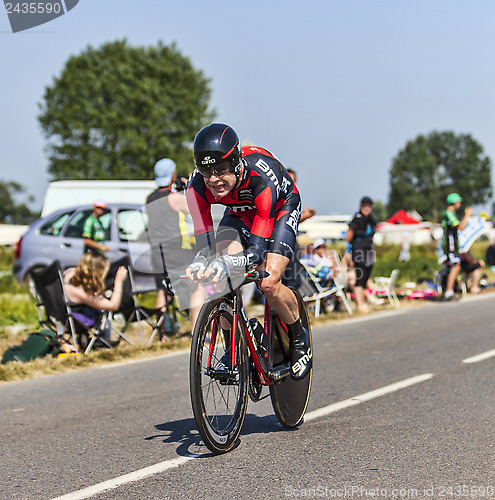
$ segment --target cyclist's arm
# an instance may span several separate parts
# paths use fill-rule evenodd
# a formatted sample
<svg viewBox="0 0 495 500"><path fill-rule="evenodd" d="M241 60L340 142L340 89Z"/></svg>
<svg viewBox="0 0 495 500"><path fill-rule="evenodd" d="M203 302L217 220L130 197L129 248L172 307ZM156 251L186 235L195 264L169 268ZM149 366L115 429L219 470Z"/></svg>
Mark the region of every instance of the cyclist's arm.
<svg viewBox="0 0 495 500"><path fill-rule="evenodd" d="M251 234L248 248L244 253L249 256L253 265L260 265L264 260L267 251L269 240L272 234L276 215L275 209L276 199L275 193L268 186L255 197L255 204L257 211L251 229Z"/></svg>
<svg viewBox="0 0 495 500"><path fill-rule="evenodd" d="M241 268L248 270L252 270L262 264L266 255L269 241L272 234L276 215L275 208L276 199L273 190L267 185L260 193L256 195L254 202L256 207L256 212L251 229L251 235L248 244L248 248L242 252L231 256L235 259L235 266Z"/></svg>

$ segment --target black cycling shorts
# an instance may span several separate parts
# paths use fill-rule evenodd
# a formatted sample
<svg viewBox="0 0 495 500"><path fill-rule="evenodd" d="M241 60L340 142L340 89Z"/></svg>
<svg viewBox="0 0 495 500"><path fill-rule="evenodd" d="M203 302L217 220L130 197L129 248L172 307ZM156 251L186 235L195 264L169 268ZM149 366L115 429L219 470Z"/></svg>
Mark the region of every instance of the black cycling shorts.
<svg viewBox="0 0 495 500"><path fill-rule="evenodd" d="M295 254L296 238L296 231L289 222L292 212L292 208L275 221L271 237L268 239L267 252L282 255L292 260ZM228 208L224 213L218 228L216 238L217 243L223 241L240 241L245 250L248 248L251 234L250 227L250 219L241 213L234 213Z"/></svg>

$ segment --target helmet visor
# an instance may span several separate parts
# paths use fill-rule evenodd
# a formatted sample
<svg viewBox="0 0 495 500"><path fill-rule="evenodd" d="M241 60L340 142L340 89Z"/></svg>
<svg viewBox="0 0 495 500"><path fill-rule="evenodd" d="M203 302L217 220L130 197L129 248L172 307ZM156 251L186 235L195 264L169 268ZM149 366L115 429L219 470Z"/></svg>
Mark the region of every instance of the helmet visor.
<svg viewBox="0 0 495 500"><path fill-rule="evenodd" d="M201 163L197 164L196 167L198 171L203 177L208 178L213 175L218 176L222 176L232 172L233 171L232 166L230 162L223 161L223 162L215 164L209 164L205 165Z"/></svg>

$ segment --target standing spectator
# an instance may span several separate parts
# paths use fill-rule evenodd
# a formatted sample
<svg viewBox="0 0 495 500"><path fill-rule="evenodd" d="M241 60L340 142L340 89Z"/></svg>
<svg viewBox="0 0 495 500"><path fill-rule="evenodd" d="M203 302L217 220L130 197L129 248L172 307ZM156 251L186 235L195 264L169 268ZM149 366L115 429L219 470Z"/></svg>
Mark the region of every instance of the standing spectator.
<svg viewBox="0 0 495 500"><path fill-rule="evenodd" d="M447 198L447 208L444 213L442 218L443 234L443 249L447 259L446 264L451 267L447 279L446 289L444 297L445 301L455 300L454 289L455 282L461 269L461 261L459 253L458 231L464 229L467 223L469 218L472 214L472 208L466 206L463 219L460 222L455 212L461 208L462 197L457 193L450 193Z"/></svg>
<svg viewBox="0 0 495 500"><path fill-rule="evenodd" d="M189 211L184 193L185 184L182 179L178 182L175 162L167 157L156 162L154 169L157 189L148 196L146 202L146 208L149 218L148 228L152 252L151 256L157 290L156 302L155 307L164 311L167 303L166 288L163 278L163 265L161 256L160 245L162 245L167 271L173 275L180 275L193 259L195 254L192 248L191 238L186 225L186 215ZM190 308L194 325L195 320L199 311L198 304L202 304L203 288L186 280L171 277L174 290L178 294L179 306L183 309Z"/></svg>
<svg viewBox="0 0 495 500"><path fill-rule="evenodd" d="M301 251L297 239L296 240L294 251L294 256L288 264L284 272L282 283L286 286L298 289L301 283L301 280L299 275L301 271L301 266L299 262ZM302 209L299 223L300 223L307 219L312 217L316 214L316 210L306 206ZM297 176L296 172L292 169L286 169L295 184L296 184Z"/></svg>
<svg viewBox="0 0 495 500"><path fill-rule="evenodd" d="M102 225L100 219L106 210L106 205L102 200L98 200L93 203L93 212L86 220L84 224L83 233L84 253L91 251L99 253L104 255L108 251L108 247L104 244L105 238L105 230Z"/></svg>
<svg viewBox="0 0 495 500"><path fill-rule="evenodd" d="M409 262L410 258L410 245L408 233L403 233L400 247L401 247L399 256L398 260L401 262Z"/></svg>
<svg viewBox="0 0 495 500"><path fill-rule="evenodd" d="M351 261L356 273L356 283L354 287L354 293L358 311L362 313L368 313L372 310L365 304L365 290L367 282L370 277L375 260L375 254L373 242L373 238L376 228L376 222L372 215L373 201L366 196L361 199L360 205L360 209L349 224L349 228L346 233L345 240L351 243Z"/></svg>

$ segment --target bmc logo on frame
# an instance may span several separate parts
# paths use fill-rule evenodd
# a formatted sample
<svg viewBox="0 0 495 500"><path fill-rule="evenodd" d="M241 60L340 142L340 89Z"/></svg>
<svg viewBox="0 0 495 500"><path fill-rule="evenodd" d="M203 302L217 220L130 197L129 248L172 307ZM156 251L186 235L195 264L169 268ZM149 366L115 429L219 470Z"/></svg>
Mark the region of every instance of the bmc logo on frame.
<svg viewBox="0 0 495 500"><path fill-rule="evenodd" d="M27 0L4 0L5 9L8 16L11 27L13 33L26 30L53 20L63 15L74 8L79 2L79 0L37 0L33 1Z"/></svg>

